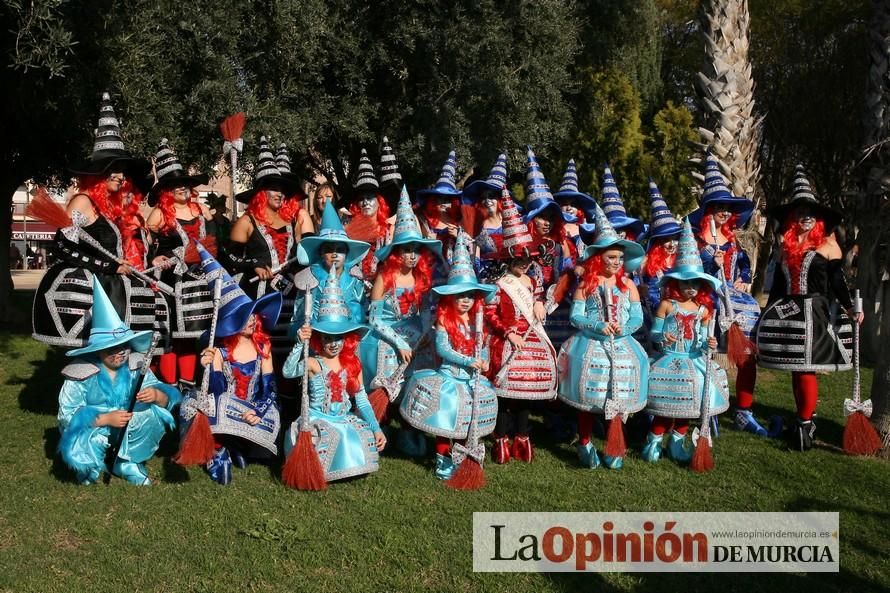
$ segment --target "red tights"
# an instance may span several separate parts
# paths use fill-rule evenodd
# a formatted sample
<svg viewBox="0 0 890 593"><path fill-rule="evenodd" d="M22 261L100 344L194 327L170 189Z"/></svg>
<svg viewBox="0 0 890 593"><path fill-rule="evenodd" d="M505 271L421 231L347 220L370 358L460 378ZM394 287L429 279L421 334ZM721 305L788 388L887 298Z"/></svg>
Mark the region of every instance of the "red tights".
<svg viewBox="0 0 890 593"><path fill-rule="evenodd" d="M736 383L736 407L743 409L751 409L754 399L754 391L757 375L755 358L752 356L748 358L745 364L738 368Z"/></svg>
<svg viewBox="0 0 890 593"><path fill-rule="evenodd" d="M673 418L669 418L658 416L654 416L650 429L653 434L660 436L669 430L672 429L679 434L684 435L687 433L689 421L688 419Z"/></svg>
<svg viewBox="0 0 890 593"><path fill-rule="evenodd" d="M811 420L816 408L818 397L818 382L816 374L811 372L792 372L792 386L797 409L798 417L802 420Z"/></svg>
<svg viewBox="0 0 890 593"><path fill-rule="evenodd" d="M197 363L197 355L194 339L174 339L172 343L172 351L159 356L158 371L159 379L163 382L173 384L179 379L185 381L194 382Z"/></svg>

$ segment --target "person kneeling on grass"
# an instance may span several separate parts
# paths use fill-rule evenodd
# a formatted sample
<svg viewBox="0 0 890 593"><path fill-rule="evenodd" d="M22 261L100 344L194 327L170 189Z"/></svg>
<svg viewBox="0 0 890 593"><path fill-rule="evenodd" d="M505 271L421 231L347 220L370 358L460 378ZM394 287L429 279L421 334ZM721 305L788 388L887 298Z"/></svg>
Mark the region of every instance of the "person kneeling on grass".
<svg viewBox="0 0 890 593"><path fill-rule="evenodd" d="M58 450L65 465L74 471L77 481L82 484L91 484L99 479L102 471L108 471L136 485L151 485L144 463L155 453L166 430L176 426L171 410L181 401L181 394L176 388L160 382L147 368L140 392L134 393L139 377L139 370L152 342L151 331L134 332L122 322L98 280L94 278L90 336L87 346L67 352L75 360L61 371L65 379L60 393L58 417L61 439ZM110 468L106 464L106 451L115 442L121 443L118 453ZM119 431L126 431L122 439Z"/></svg>

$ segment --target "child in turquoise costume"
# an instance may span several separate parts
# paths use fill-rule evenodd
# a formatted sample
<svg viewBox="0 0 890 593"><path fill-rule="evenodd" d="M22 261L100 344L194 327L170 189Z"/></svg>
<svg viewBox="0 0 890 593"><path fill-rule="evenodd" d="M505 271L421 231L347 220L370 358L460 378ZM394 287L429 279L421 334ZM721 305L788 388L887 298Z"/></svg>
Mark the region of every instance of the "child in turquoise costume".
<svg viewBox="0 0 890 593"><path fill-rule="evenodd" d="M309 325L303 325L299 331L299 339L285 363L283 371L285 378L303 377L308 363L309 410L302 410L303 415L308 413L314 445L319 457L327 482L375 472L378 468L378 452L384 448L386 441L370 404L362 382L362 371L357 351L360 338L368 329L366 325L354 321L343 297L334 269L328 276L318 302L317 313ZM285 434L284 449L288 455L295 446L300 432L299 417ZM311 357L304 359L303 340L309 340Z"/></svg>
<svg viewBox="0 0 890 593"><path fill-rule="evenodd" d="M176 426L171 410L181 401L181 393L172 386L159 382L152 372L146 369L142 387L138 394L133 393L139 377L138 371L152 342L152 331L133 332L122 322L98 280L94 277L91 327L87 346L66 353L75 360L62 370L65 381L60 392L58 417L61 437L58 449L64 463L73 470L79 483L90 484L98 480L102 471L109 471L135 485L151 485L144 463L155 453L166 430ZM105 464L106 449L120 438L120 430L125 430L118 455L110 469ZM128 412L133 396L136 400L132 413Z"/></svg>
<svg viewBox="0 0 890 593"><path fill-rule="evenodd" d="M198 245L202 268L212 293L216 290L215 283L221 283L221 298L215 337L216 343L202 352L201 366L209 367L208 393L188 393L181 409L182 420L191 421L197 408L207 414L217 450L206 468L211 478L220 485L228 485L232 479L232 466L244 469L248 459L266 459L277 455L277 438L280 427L276 381L273 370L270 333L279 317L282 304L282 294L274 291L254 301L248 298L236 282L207 251Z"/></svg>
<svg viewBox="0 0 890 593"><path fill-rule="evenodd" d="M570 321L579 331L563 344L558 360L560 376L559 400L578 410L578 456L583 466L594 468L600 466L600 459L590 440L595 414L605 414L608 420L620 414L622 418L645 407L647 395L649 363L645 351L632 335L644 323L639 294L634 284L624 273L638 269L644 256L643 248L636 243L620 238L610 224L599 205L595 209L596 238L585 251L584 276L575 292ZM623 457L606 455L603 460L608 468L617 469L623 466Z"/></svg>
<svg viewBox="0 0 890 593"><path fill-rule="evenodd" d="M651 332L652 342L661 345L662 354L650 363L648 400L646 411L654 416L643 452L643 458L650 462L657 462L662 454L662 443L665 432L672 428L668 450L669 456L677 462L687 463L693 454L685 445L689 419L701 418L704 384L708 385L708 409L711 416L724 412L730 406L726 372L712 361L710 368L710 378L706 380L707 351L717 347L717 338L708 337L708 324L714 315L714 296L720 285L718 280L704 271L695 239L688 220L684 226L675 263L658 281L657 286L665 297L656 309Z"/></svg>
<svg viewBox="0 0 890 593"><path fill-rule="evenodd" d="M437 370L422 370L413 375L406 386L400 410L402 416L412 427L436 436L436 476L442 479L449 479L458 466L452 460L450 439L467 439L473 412L473 400L478 399L476 426L480 437L490 434L494 429L497 416L497 400L493 387L486 377L477 375L488 371L488 353L485 347L477 357L476 346L476 330L473 326L476 314L483 306L483 295L489 295L496 290L496 286L477 283L468 248L468 236L461 232L455 245L454 256L447 284L432 289L441 297L437 306L436 351L443 363Z"/></svg>
<svg viewBox="0 0 890 593"><path fill-rule="evenodd" d="M302 239L297 249L298 260L301 265L308 266L295 275L294 282L298 290L295 300L294 313L291 322L292 337L304 322L303 316L306 291L312 291L313 319L317 317L322 289L332 268L336 267L343 299L350 312L349 316L352 321L359 323L365 323L367 306L362 273L360 266L371 245L367 242L349 239L332 203L328 201L322 215L321 226L317 234Z"/></svg>
<svg viewBox="0 0 890 593"><path fill-rule="evenodd" d="M387 384L391 399L396 405L405 380L415 369L432 367L430 289L435 258L441 256L441 241L423 238L411 207L406 188L403 186L397 210L393 240L378 249L377 255L380 261L371 294L369 324L372 329L361 343L360 353L366 389L370 390ZM402 431L397 438L397 448L409 456L420 457L425 454L425 438L417 431Z"/></svg>

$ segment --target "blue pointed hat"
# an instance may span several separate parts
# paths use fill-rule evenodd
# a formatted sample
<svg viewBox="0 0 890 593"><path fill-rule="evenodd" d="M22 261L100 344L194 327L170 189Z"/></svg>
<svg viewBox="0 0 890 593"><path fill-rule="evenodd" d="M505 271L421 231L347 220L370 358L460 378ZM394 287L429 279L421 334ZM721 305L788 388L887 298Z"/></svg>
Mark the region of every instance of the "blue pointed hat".
<svg viewBox="0 0 890 593"><path fill-rule="evenodd" d="M348 269L357 262L363 259L370 248L370 244L349 238L346 233L341 221L331 201L327 201L323 211L320 228L316 234L305 238L300 241L297 250L298 262L302 265L311 265L321 261L320 248L325 243L344 243L348 249L344 264L344 269Z"/></svg>
<svg viewBox="0 0 890 593"><path fill-rule="evenodd" d="M277 323L282 305L282 294L274 291L254 301L247 296L237 283L210 253L205 250L198 240L194 240L201 259L201 269L213 295L216 283L222 283L218 317L215 338L221 338L237 334L245 327L250 316L255 313L259 315L264 329L269 332ZM201 337L205 341L209 335L209 330Z"/></svg>
<svg viewBox="0 0 890 593"><path fill-rule="evenodd" d="M473 241L464 231L459 231L446 284L435 287L431 290L440 295L454 295L474 291L478 291L488 294L493 293L496 289L495 285L482 284L478 282L470 255L469 246Z"/></svg>
<svg viewBox="0 0 890 593"><path fill-rule="evenodd" d="M698 245L688 218L684 222L674 265L658 280L658 287L662 286L671 279L688 281L697 279L708 283L715 291L719 290L721 285L717 278L705 272L703 266Z"/></svg>
<svg viewBox="0 0 890 593"><path fill-rule="evenodd" d="M598 204L595 208L595 235L592 242L585 248L584 260L599 252L612 247L619 247L623 249L625 260L624 268L626 272L631 272L639 268L644 258L645 253L641 245L633 241L621 238L617 233Z"/></svg>
<svg viewBox="0 0 890 593"><path fill-rule="evenodd" d="M538 163L535 154L530 146L527 146L525 209L524 221L527 223L547 209L553 210L555 219L562 218L564 222L576 222L575 217L565 213L560 206L554 199L548 184Z"/></svg>
<svg viewBox="0 0 890 593"><path fill-rule="evenodd" d="M614 177L608 164L604 164L604 169L602 189L602 209L609 221L616 230L628 229L637 236L644 232L644 223L639 219L628 216L616 183Z"/></svg>
<svg viewBox="0 0 890 593"><path fill-rule="evenodd" d="M394 247L407 244L416 243L428 249L441 258L441 241L434 239L427 239L422 234L416 217L412 209L406 186L403 185L397 209L393 238L391 242L379 248L376 252L376 256L379 262L383 262L389 255Z"/></svg>
<svg viewBox="0 0 890 593"><path fill-rule="evenodd" d="M559 190L552 196L557 200L571 200L573 205L585 212L592 211L596 201L589 195L579 191L577 168L574 159L569 159Z"/></svg>
<svg viewBox="0 0 890 593"><path fill-rule="evenodd" d="M336 270L332 268L324 284L318 304L318 315L311 323L312 329L321 333L332 335L340 335L357 331L363 334L369 329L367 325L353 321L350 316L350 311L343 296Z"/></svg>
<svg viewBox="0 0 890 593"><path fill-rule="evenodd" d="M478 179L472 182L463 189L463 197L471 201L476 201L484 191L500 192L503 186L507 185L507 158L505 153L499 154L495 163L486 179Z"/></svg>
<svg viewBox="0 0 890 593"><path fill-rule="evenodd" d="M716 204L724 204L729 206L733 213L739 214L738 228L744 226L753 214L754 202L746 198L733 196L728 187L717 160L709 151L706 157L704 188L699 208L688 215L691 225L698 228L708 206Z"/></svg>
<svg viewBox="0 0 890 593"><path fill-rule="evenodd" d="M650 176L649 183L651 220L647 234L648 238L647 250L651 248L653 239L678 235L682 232L682 228L677 222L669 209L654 180Z"/></svg>
<svg viewBox="0 0 890 593"><path fill-rule="evenodd" d="M455 197L460 195L461 191L456 188L456 170L457 164L455 150L449 152L445 163L442 167L439 179L432 188L417 190L418 203L422 203L427 196L444 196Z"/></svg>
<svg viewBox="0 0 890 593"><path fill-rule="evenodd" d="M129 343L134 352L144 352L150 347L152 338L152 331L148 330L135 332L124 324L115 310L105 291L95 275L93 275L93 300L90 316L90 332L88 342L84 347L67 351L66 356L74 357L103 350L111 347Z"/></svg>

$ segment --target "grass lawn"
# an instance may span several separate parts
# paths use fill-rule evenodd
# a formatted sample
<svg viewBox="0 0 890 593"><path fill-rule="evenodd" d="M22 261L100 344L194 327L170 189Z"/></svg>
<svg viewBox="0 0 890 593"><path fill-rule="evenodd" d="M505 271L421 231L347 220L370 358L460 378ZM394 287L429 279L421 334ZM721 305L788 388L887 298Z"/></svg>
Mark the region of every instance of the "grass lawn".
<svg viewBox="0 0 890 593"><path fill-rule="evenodd" d="M839 449L843 420L840 404L850 392L851 372L822 378L817 449L803 455L788 452L781 443L732 432L725 417L715 451L717 470L701 477L666 460L652 466L639 459L643 433L630 434L631 453L622 471L582 470L577 466L573 445L547 443L542 426L536 425L537 460L532 464L486 465L488 485L479 492L452 492L432 477L432 464L385 456L377 475L333 485L325 493L302 493L283 488L272 469L256 465L236 471L231 487L219 488L199 469L182 470L168 459L176 443L167 442L148 468L159 483L150 488L134 488L115 478L109 486L77 487L53 456L58 439L55 416L63 355L29 338L28 293L18 293L22 322L0 332L0 591L351 591L502 591L512 593L550 591L782 591L890 591L890 563L886 549L890 538L890 467L884 460L848 458ZM701 574L473 574L471 541L472 511L840 511L840 574ZM793 405L788 374L762 372L758 385L758 418L780 413L790 416ZM870 385L870 371L864 371L864 385Z"/></svg>

